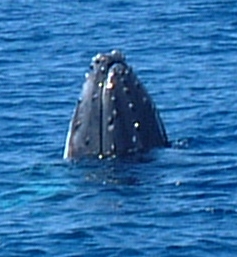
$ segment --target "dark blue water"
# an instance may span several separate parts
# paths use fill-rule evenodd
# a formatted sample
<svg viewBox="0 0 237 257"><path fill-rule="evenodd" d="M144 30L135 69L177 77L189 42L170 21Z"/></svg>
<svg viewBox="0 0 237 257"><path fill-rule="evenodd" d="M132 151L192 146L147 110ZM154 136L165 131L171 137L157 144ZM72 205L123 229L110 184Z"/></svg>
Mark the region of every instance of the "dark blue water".
<svg viewBox="0 0 237 257"><path fill-rule="evenodd" d="M229 0L191 0L187 1L121 0L80 1L46 0L5 0L0 2L0 141L1 145L0 152L0 256L9 257L48 256L77 257L122 256L201 257L217 256L222 257L237 256L237 96L236 92L237 74L237 2ZM62 160L64 143L70 118L92 56L99 52L106 52L115 48L121 49L139 77L144 83L159 108L169 136L177 147L152 151L149 155L133 160L119 160L109 161L85 160L75 165Z"/></svg>

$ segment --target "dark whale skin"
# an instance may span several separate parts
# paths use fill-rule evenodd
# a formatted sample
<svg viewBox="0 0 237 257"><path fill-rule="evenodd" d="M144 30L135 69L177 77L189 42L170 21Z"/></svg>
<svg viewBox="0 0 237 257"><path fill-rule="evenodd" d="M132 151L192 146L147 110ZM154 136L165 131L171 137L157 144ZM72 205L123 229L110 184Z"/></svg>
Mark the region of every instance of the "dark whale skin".
<svg viewBox="0 0 237 257"><path fill-rule="evenodd" d="M169 146L167 135L158 111L154 103L144 87L138 79L130 66L126 62L125 58L121 52L114 50L111 53L99 54L92 58L91 71L86 74L86 80L83 86L82 95L76 106L73 116L71 120L65 145L64 156L65 159L73 159L77 160L86 156L95 156L99 158L120 156L138 152L147 151L154 147L164 147Z"/></svg>

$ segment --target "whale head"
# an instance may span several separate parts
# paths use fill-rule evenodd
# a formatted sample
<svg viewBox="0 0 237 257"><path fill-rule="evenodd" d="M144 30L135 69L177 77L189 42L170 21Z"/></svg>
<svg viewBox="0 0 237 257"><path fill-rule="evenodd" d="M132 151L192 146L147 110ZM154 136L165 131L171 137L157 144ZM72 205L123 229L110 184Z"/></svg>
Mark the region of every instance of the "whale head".
<svg viewBox="0 0 237 257"><path fill-rule="evenodd" d="M111 53L99 54L92 58L90 70L86 75L86 80L83 86L81 97L76 106L73 116L71 120L65 145L64 158L74 159L78 159L84 156L96 156L100 158L111 156L118 156L148 150L154 147L164 147L168 145L167 137L163 123L153 101L131 68L127 63L124 55L120 51L114 50Z"/></svg>

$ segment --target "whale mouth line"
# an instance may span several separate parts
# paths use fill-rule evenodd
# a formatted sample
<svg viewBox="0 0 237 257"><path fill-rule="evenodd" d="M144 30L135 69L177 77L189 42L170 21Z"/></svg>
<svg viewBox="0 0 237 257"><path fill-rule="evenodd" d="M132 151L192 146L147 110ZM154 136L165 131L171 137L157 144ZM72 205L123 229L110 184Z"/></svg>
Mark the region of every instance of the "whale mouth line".
<svg viewBox="0 0 237 257"><path fill-rule="evenodd" d="M99 88L101 86L99 101L100 101L99 120L100 120L99 125L99 142L100 140L98 158L100 159L104 158L106 150L104 148L104 142L106 139L106 137L104 133L104 128L107 127L107 123L108 121L105 122L104 118L106 115L106 111L108 107L106 103L105 102L106 95L109 90L110 94L110 95L116 97L113 95L117 93L115 91L117 88L117 80L123 76L123 71L126 70L127 65L124 62L120 61L116 61L109 63L106 70L104 79L103 79L101 84L99 84ZM108 152L112 153L113 151L113 155L116 156L114 152L114 148L112 151L112 149ZM109 102L112 102L111 98L110 98ZM114 144L112 142L111 149Z"/></svg>

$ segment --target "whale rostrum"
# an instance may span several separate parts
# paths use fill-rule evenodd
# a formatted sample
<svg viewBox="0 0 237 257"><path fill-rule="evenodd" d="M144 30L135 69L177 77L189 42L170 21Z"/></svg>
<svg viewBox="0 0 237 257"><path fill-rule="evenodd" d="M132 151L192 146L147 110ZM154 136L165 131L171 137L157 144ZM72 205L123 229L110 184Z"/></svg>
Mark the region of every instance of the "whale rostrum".
<svg viewBox="0 0 237 257"><path fill-rule="evenodd" d="M97 54L92 60L89 73L86 74L86 80L82 88L81 100L78 100L73 116L70 123L65 145L64 158L73 159L77 160L84 156L96 156L100 158L111 156L117 156L146 151L154 147L165 147L169 145L166 132L158 111L155 105L144 86L140 82L130 66L129 67L124 56L120 51L114 50L112 52L103 54Z"/></svg>

